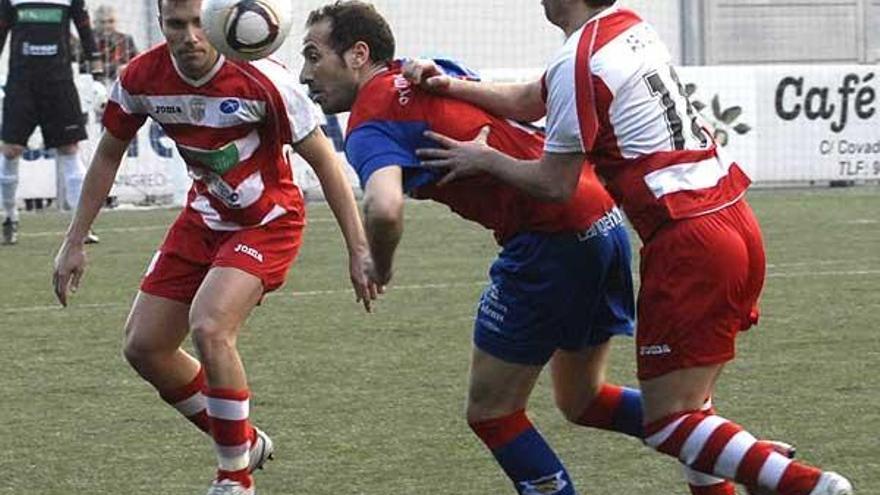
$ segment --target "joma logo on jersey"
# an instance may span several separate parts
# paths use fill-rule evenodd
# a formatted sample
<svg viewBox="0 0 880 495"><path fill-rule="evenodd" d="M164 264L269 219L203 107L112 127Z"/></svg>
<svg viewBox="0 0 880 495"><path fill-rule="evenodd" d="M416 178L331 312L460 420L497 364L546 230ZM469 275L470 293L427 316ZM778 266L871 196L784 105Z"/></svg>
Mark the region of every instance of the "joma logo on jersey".
<svg viewBox="0 0 880 495"><path fill-rule="evenodd" d="M263 256L260 252L253 248L240 243L235 247L234 252L237 253L242 253L251 257L255 259L261 263L263 263Z"/></svg>
<svg viewBox="0 0 880 495"><path fill-rule="evenodd" d="M179 114L183 113L183 109L181 107L173 105L156 105L154 109L154 113L159 114Z"/></svg>
<svg viewBox="0 0 880 495"><path fill-rule="evenodd" d="M670 347L666 344L660 344L662 345L657 345L641 346L638 353L642 356L647 356L669 354L672 352Z"/></svg>

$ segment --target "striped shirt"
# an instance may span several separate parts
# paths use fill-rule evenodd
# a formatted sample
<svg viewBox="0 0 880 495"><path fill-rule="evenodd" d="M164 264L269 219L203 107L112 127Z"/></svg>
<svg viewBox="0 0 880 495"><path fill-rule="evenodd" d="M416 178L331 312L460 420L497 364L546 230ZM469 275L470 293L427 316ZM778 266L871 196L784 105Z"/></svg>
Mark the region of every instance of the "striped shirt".
<svg viewBox="0 0 880 495"><path fill-rule="evenodd" d="M723 157L705 123L691 105L671 64L671 56L654 29L633 12L615 6L601 12L570 36L544 75L544 95L547 106L547 135L545 151L553 153L585 153L596 166L610 193L623 208L642 239L648 239L656 230L669 221L711 213L738 201L752 181L738 165Z"/></svg>
<svg viewBox="0 0 880 495"><path fill-rule="evenodd" d="M316 129L322 121L320 112L303 91L293 75L277 62L266 59L254 62L237 62L220 58L210 72L197 81L184 77L175 64L164 43L134 59L113 86L103 123L111 134L122 140L132 139L147 117L154 119L175 143L194 181L188 197L187 209L199 215L206 226L213 230L230 231L263 225L288 213L305 216L301 192L294 182L288 147L301 141Z"/></svg>

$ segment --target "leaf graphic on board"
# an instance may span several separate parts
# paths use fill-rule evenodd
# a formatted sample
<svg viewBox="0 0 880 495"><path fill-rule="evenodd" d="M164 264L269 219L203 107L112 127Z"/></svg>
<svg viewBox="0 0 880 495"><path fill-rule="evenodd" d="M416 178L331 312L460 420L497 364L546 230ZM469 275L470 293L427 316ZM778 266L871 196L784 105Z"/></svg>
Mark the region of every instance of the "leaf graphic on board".
<svg viewBox="0 0 880 495"><path fill-rule="evenodd" d="M696 100L692 102L693 107L699 112L700 112L707 107L706 106L703 102Z"/></svg>
<svg viewBox="0 0 880 495"><path fill-rule="evenodd" d="M692 96L696 91L697 88L696 84L691 83L687 83L685 86L685 95L688 97Z"/></svg>
<svg viewBox="0 0 880 495"><path fill-rule="evenodd" d="M719 96L715 95L712 100L712 107L713 113L715 118L721 120L722 111L721 108Z"/></svg>
<svg viewBox="0 0 880 495"><path fill-rule="evenodd" d="M742 135L748 133L751 129L752 128L748 125L743 123L737 125L733 128L736 133Z"/></svg>
<svg viewBox="0 0 880 495"><path fill-rule="evenodd" d="M740 116L742 112L742 108L738 106L734 106L727 109L723 112L720 118L721 121L727 124L731 124Z"/></svg>

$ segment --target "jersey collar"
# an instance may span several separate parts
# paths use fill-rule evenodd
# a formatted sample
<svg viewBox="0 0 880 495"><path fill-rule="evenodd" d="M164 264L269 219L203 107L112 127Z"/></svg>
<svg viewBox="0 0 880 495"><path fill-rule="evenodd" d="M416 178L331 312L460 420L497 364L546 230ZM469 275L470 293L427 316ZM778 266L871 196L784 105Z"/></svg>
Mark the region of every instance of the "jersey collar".
<svg viewBox="0 0 880 495"><path fill-rule="evenodd" d="M218 54L218 58L211 70L199 79L195 80L188 77L181 71L174 57L169 54L175 70L180 78L189 85L197 88L203 86L212 80L220 70L226 61L224 54Z"/></svg>

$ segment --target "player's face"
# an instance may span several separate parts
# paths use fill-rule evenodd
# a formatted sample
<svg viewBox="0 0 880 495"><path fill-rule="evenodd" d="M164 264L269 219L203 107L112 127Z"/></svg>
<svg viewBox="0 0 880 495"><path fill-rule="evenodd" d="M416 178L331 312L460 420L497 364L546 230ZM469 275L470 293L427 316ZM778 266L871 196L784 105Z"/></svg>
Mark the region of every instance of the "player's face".
<svg viewBox="0 0 880 495"><path fill-rule="evenodd" d="M348 65L343 57L336 53L329 44L329 38L331 31L331 21L327 20L315 24L310 27L303 41L303 47L302 54L304 58L304 62L300 76L300 81L309 87L310 95L313 100L321 106L325 113L331 114L349 111L356 98L358 90L357 75Z"/></svg>
<svg viewBox="0 0 880 495"><path fill-rule="evenodd" d="M218 52L208 41L201 26L200 15L200 8L201 0L188 0L186 1L163 1L160 17L162 31L166 39L170 51L180 70L188 77L198 79L209 72L218 58Z"/></svg>
<svg viewBox="0 0 880 495"><path fill-rule="evenodd" d="M96 24L100 32L101 32L105 35L111 34L115 31L116 19L114 14L104 13L96 19Z"/></svg>
<svg viewBox="0 0 880 495"><path fill-rule="evenodd" d="M562 0L542 0L542 3L547 20L554 24L557 24L562 12Z"/></svg>

